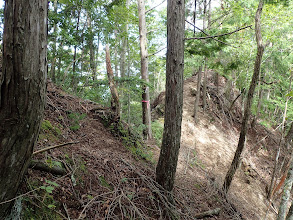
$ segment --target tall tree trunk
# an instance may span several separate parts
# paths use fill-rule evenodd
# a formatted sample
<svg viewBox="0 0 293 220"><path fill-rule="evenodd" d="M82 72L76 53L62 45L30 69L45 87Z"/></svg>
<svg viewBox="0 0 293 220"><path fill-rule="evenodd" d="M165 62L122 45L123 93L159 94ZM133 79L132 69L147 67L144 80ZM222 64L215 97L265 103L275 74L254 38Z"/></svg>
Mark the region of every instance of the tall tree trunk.
<svg viewBox="0 0 293 220"><path fill-rule="evenodd" d="M283 194L279 209L277 220L283 220L285 219L288 206L288 203L290 198L292 186L293 180L293 161L291 158L291 162L289 171L284 185Z"/></svg>
<svg viewBox="0 0 293 220"><path fill-rule="evenodd" d="M256 113L255 117L253 117L253 119L251 123L251 127L254 128L256 124L259 117L262 105L263 97L263 93L262 84L261 80L260 80L262 76L261 75L263 74L260 74L259 77L258 87L259 87L258 97L258 101ZM263 78L265 77L265 73L264 72Z"/></svg>
<svg viewBox="0 0 293 220"><path fill-rule="evenodd" d="M279 161L279 157L282 147L287 146L287 136L289 136L291 131L290 129L288 133L285 138L284 140L285 132L285 122L286 120L289 97L287 95L286 100L285 107L282 121L281 128L281 136L274 163L274 168L272 174L271 180L268 192L268 196L269 200L271 200L273 196L274 186L276 176L278 176L278 172L277 170ZM291 89L291 79L290 81L289 92Z"/></svg>
<svg viewBox="0 0 293 220"><path fill-rule="evenodd" d="M120 111L119 96L117 91L116 84L114 80L114 76L113 71L111 66L110 55L109 46L107 43L106 48L106 63L107 73L109 84L110 89L112 97L111 102L111 106L114 113L115 113L115 117L116 119L120 119Z"/></svg>
<svg viewBox="0 0 293 220"><path fill-rule="evenodd" d="M203 112L205 112L207 105L207 62L208 58L206 56L204 59L204 69L203 86ZM207 0L204 0L204 7L203 14L204 12L203 23L203 30L206 30L207 18L208 18L207 11Z"/></svg>
<svg viewBox="0 0 293 220"><path fill-rule="evenodd" d="M141 64L141 76L143 80L147 83L143 86L142 90L142 102L143 124L147 127L144 131L144 137L148 139L152 138L151 122L150 101L149 91L149 87L147 84L149 83L148 64L148 58L146 29L145 8L145 1L143 0L138 0L138 4L139 26L140 42Z"/></svg>
<svg viewBox="0 0 293 220"><path fill-rule="evenodd" d="M181 133L182 114L183 108L182 109L183 101L183 81L184 59L184 46L185 4L184 0L179 1L175 0L167 0L167 50L166 73L166 88L165 105L164 128L162 144L159 159L156 170L156 179L159 184L163 186L166 190L171 191L173 188L177 164L180 145Z"/></svg>
<svg viewBox="0 0 293 220"><path fill-rule="evenodd" d="M206 110L207 104L207 57L205 57L204 66L204 70L203 85L203 112L207 111Z"/></svg>
<svg viewBox="0 0 293 220"><path fill-rule="evenodd" d="M78 59L77 58L77 45L75 45L74 48L73 62L72 77L71 85L73 89L73 91L76 91L78 82L77 82L78 80L76 74L76 68L77 64L76 63ZM78 14L76 28L76 32L75 37L77 40L78 35L80 19L81 9L79 9Z"/></svg>
<svg viewBox="0 0 293 220"><path fill-rule="evenodd" d="M56 82L56 71L55 69L57 57L57 26L56 22L54 22L53 35L54 36L53 43L52 54L53 52L53 58L51 62L51 66L50 75L53 82ZM54 0L54 13L57 14L57 4L58 4L57 0Z"/></svg>
<svg viewBox="0 0 293 220"><path fill-rule="evenodd" d="M130 89L130 82L128 82L128 93L127 104L128 108L127 113L128 124L132 123L131 122L131 117L130 119L131 111L131 104ZM128 56L127 67L127 76L129 79L130 75L130 66L131 68L130 61L130 54L129 43L127 40L127 52Z"/></svg>
<svg viewBox="0 0 293 220"><path fill-rule="evenodd" d="M96 79L96 70L95 55L94 38L94 34L92 30L92 21L90 12L88 12L88 22L89 36L89 40L88 38L90 57L90 66L92 74L92 78L94 82Z"/></svg>
<svg viewBox="0 0 293 220"><path fill-rule="evenodd" d="M98 31L98 38L96 51L95 62L94 60L95 64L95 70L96 70L95 74L97 74L97 68L99 64L99 50L100 38L100 34ZM93 81L97 80L96 79L96 75L94 76L93 77Z"/></svg>
<svg viewBox="0 0 293 220"><path fill-rule="evenodd" d="M115 41L114 56L114 62L115 60L114 65L115 75L118 79L119 76L118 69L118 48L117 50L119 42L118 37L118 32L116 28L114 31Z"/></svg>
<svg viewBox="0 0 293 220"><path fill-rule="evenodd" d="M62 65L61 65L62 63L62 59L63 53L62 49L63 47L63 43L62 40L59 46L60 49L58 51L58 76L57 76L60 80L61 78L61 71Z"/></svg>
<svg viewBox="0 0 293 220"><path fill-rule="evenodd" d="M13 1L5 1L4 20L3 51L3 71L0 75L0 161L0 219L5 219L10 210L11 202L4 203L2 202L14 198L16 194L28 166L33 151L33 147L38 137L40 123L42 118L45 101L45 86L47 74L47 13L48 1L42 0L17 0Z"/></svg>
<svg viewBox="0 0 293 220"><path fill-rule="evenodd" d="M212 28L211 27L211 4L212 0L209 0L208 9L208 29Z"/></svg>
<svg viewBox="0 0 293 220"><path fill-rule="evenodd" d="M251 107L254 93L258 78L259 78L261 63L262 58L264 50L264 47L262 42L261 29L261 21L260 21L263 5L263 0L259 0L259 3L257 11L255 17L255 30L257 46L257 54L254 67L254 71L250 85L247 97L241 129L238 145L232 162L224 180L223 189L225 193L227 193L231 184L233 178L236 171L239 166L241 153L243 152L247 130L247 126L249 117L251 113Z"/></svg>
<svg viewBox="0 0 293 220"><path fill-rule="evenodd" d="M199 103L201 92L201 86L202 70L202 66L199 70L198 74L197 85L197 89L195 102L194 107L194 118L196 124L198 121L198 115Z"/></svg>
<svg viewBox="0 0 293 220"><path fill-rule="evenodd" d="M287 215L286 218L286 220L293 220L293 202L292 202Z"/></svg>
<svg viewBox="0 0 293 220"><path fill-rule="evenodd" d="M126 67L126 59L128 36L128 17L127 20L123 27L124 29L121 41L122 44L120 58L120 74L123 79L125 77ZM123 114L124 96L124 91L123 86L124 88L124 84L125 83L121 82L120 87L121 89L122 87L120 96L121 98L121 114ZM127 10L129 10L129 0L127 0L125 5Z"/></svg>

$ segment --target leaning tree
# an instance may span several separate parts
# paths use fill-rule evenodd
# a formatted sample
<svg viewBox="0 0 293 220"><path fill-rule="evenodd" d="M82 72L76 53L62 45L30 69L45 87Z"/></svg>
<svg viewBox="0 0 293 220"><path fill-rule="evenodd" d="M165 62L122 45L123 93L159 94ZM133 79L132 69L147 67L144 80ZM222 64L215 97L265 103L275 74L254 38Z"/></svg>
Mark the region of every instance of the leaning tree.
<svg viewBox="0 0 293 220"><path fill-rule="evenodd" d="M45 84L47 72L46 62L47 50L47 14L48 0L12 0L10 1L5 1L4 18L3 51L3 66L0 75L0 219L4 219L8 215L11 205L8 201L15 197L23 177L27 169L33 150L34 144L37 140L40 123L42 118L45 100Z"/></svg>

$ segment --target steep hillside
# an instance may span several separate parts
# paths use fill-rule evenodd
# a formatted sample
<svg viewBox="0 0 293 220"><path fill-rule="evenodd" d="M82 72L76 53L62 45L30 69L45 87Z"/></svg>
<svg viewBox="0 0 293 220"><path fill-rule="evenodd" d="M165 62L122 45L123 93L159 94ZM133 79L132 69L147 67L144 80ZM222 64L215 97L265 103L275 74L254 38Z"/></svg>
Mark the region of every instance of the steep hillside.
<svg viewBox="0 0 293 220"><path fill-rule="evenodd" d="M235 207L220 196L217 189L203 168L198 169L197 166L188 168L186 175L183 168L186 163L182 158L187 148L183 145L182 150L178 176L174 192L174 201L172 205L167 198L168 196L154 180L156 159L158 154L158 147L144 145L136 134L128 128L126 124L117 124L111 121L109 109L92 102L83 100L65 93L50 82L48 86L47 104L38 143L33 158L34 162L29 171L22 189L23 194L22 200L23 219L175 219L194 219L200 213L211 210L220 211L219 215L203 215L212 217L207 219L240 219L240 213L236 211ZM190 157L190 165L200 164ZM43 150L49 146L54 146L49 150ZM149 155L153 152L154 156Z"/></svg>
<svg viewBox="0 0 293 220"><path fill-rule="evenodd" d="M191 181L209 179L212 185L219 189L222 186L225 175L231 163L237 146L241 124L241 97L237 99L230 112L231 103L241 93L232 87L228 88L228 82L224 77L220 77L218 88L214 84L213 71L208 71L208 107L205 113L202 112L202 107L199 113L199 123L195 125L193 114L197 81L197 76L186 79L184 85L184 97L182 131L182 140L179 158L178 173L177 182L188 177ZM266 187L269 185L272 171L274 166L273 161L277 147L278 133L272 130L271 131L258 123L253 129L249 128L246 144L246 149L242 157L241 167L238 170L232 184L231 189L227 196L228 200L233 204L236 210L241 212L244 219L263 219L268 209L268 219L275 219L275 209L272 207L269 208L266 196ZM157 100L153 110L155 117L162 117L163 113L164 93ZM230 100L227 100L227 90L229 90Z"/></svg>

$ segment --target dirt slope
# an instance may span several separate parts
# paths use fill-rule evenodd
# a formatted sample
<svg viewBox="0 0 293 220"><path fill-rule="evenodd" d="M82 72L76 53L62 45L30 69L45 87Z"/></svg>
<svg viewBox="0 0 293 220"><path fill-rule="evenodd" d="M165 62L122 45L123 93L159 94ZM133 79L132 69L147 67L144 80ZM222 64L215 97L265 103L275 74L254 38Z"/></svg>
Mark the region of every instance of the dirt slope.
<svg viewBox="0 0 293 220"><path fill-rule="evenodd" d="M181 159L179 166L179 172L174 191L174 205L169 202L163 190L154 182L156 157L159 151L155 146L148 148L154 151L153 163L144 159L149 155L142 146L136 149L128 140L127 145L122 144L126 137L114 132L113 126L105 127L101 118L96 115L96 111L90 111L96 109L107 112L105 108L96 104L67 94L49 82L48 87L47 104L38 143L35 150L44 149L45 147L65 143L72 143L67 145L35 155L34 160L42 161L50 167L61 167L66 171L66 175L60 176L30 168L22 191L28 195L23 198L24 219L140 219L171 219L175 216L180 219L193 219L196 214L212 209L221 208L221 213L217 216L206 219L237 219L240 215L231 204L221 198L214 184L207 178L206 171L199 169L196 176L190 175L194 170L189 167L187 175L182 170L185 162ZM201 178L197 178L200 173ZM132 139L136 143L140 143Z"/></svg>
<svg viewBox="0 0 293 220"><path fill-rule="evenodd" d="M193 181L199 179L210 179L216 188L221 186L234 155L237 145L240 131L241 113L241 101L237 100L231 112L228 111L229 105L225 97L225 93L228 84L226 79L221 77L219 81L219 93L216 92L216 86L213 81L213 72L209 70L208 77L208 109L204 114L201 109L199 113L199 123L195 125L193 114L197 77L194 76L185 80L184 87L183 121L182 124L182 140L179 158L178 171L178 181L187 177ZM234 204L236 209L241 212L244 219L263 219L268 208L265 189L270 180L270 175L273 165L273 159L277 145L271 137L273 133L277 137L279 136L272 131L270 136L263 126L257 124L255 128L249 130L246 143L246 149L242 157L242 162L232 183L231 189L227 196L228 200ZM231 100L235 99L240 92L231 87ZM267 219L275 219L275 213L271 208ZM163 109L159 104L157 108ZM267 136L261 143L260 140ZM196 164L196 166L190 166L190 164ZM162 104L164 99L160 98ZM205 177L202 176L205 172Z"/></svg>

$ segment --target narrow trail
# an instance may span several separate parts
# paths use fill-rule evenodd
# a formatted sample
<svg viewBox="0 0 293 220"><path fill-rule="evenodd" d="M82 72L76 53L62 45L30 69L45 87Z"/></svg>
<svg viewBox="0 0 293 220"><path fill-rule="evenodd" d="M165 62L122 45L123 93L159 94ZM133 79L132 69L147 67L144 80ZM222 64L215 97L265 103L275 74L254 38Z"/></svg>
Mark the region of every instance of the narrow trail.
<svg viewBox="0 0 293 220"><path fill-rule="evenodd" d="M133 218L150 219L159 219L164 209L170 210L169 205L160 194L162 200L154 200L159 189L154 181L155 177L155 167L159 154L159 148L152 143L148 145L154 154L152 162L136 157L133 152L125 147L122 143L123 139L104 126L103 121L90 110L97 108L106 109L90 101L81 99L67 94L49 82L48 86L47 105L45 111L44 121L46 126L42 126L41 132L36 150L49 146L74 141L78 143L59 148L40 154L35 155L33 159L64 164L68 174L62 177L57 177L51 174L29 169L28 186L33 182L38 186L42 185L45 179L54 181L61 186L55 188L52 197L61 204L58 213L63 213L64 218L79 219L119 219L130 214ZM231 119L218 109L212 91L208 90L210 97L208 101L209 107L205 113L199 112L199 123L195 125L193 115L193 104L195 97L192 92L196 87L196 76L185 80L182 131L182 140L175 183L174 193L176 200L176 212L181 214L183 219L191 219L195 214L221 207L220 215L209 219L227 220L231 219L262 219L266 212L265 185L269 180L269 175L273 165L272 160L274 153L274 147L269 138L261 144L267 144L265 149L260 146L252 153L251 149L259 139L266 135L261 126L257 126L255 131L249 131L246 149L241 168L237 172L228 196L228 201L224 201L221 197L218 190L222 183L225 174L232 159L237 145L240 125L239 110L235 109ZM220 93L225 89L225 80L221 78ZM33 196L31 206L38 202L38 198ZM274 219L274 215L271 210L268 219Z"/></svg>
<svg viewBox="0 0 293 220"><path fill-rule="evenodd" d="M192 93L196 88L197 77L194 76L185 81L184 86L183 122L182 120L181 147L179 157L177 172L177 176L178 182L187 178L191 185L199 179L210 179L213 185L219 188L222 184L237 147L240 130L240 123L231 123L227 117L222 115L222 118L218 118L217 113L208 110L204 113L200 110L199 117L199 123L195 124L193 114L195 97ZM252 152L249 150L257 141L257 131L250 131L247 140L246 149L243 155L241 166L238 170L233 180L231 188L227 196L229 201L234 204L237 210L241 212L244 219L263 219L267 209L267 202L264 182L269 184L270 176L270 171L273 165L272 158L267 151L260 146L258 152ZM267 219L275 219L275 213L271 210ZM208 103L211 109L214 104L210 97ZM224 88L220 86L220 93L224 92ZM276 147L273 143L269 143L271 147ZM260 125L257 129L261 129Z"/></svg>

